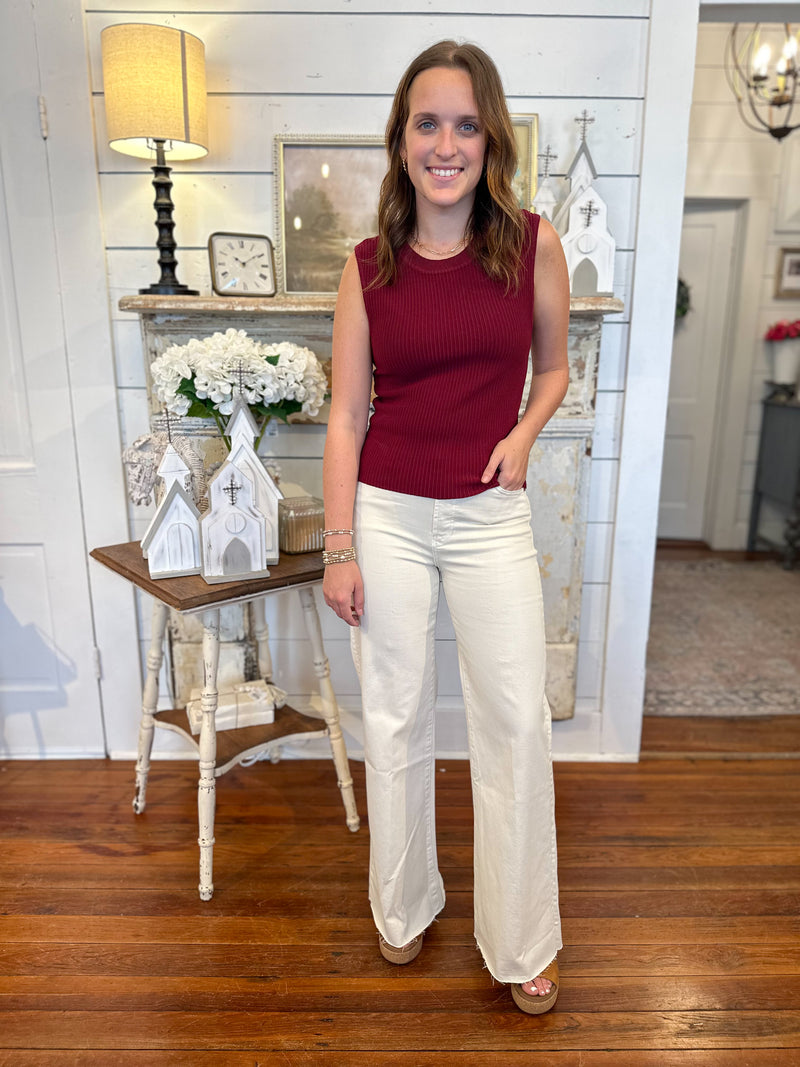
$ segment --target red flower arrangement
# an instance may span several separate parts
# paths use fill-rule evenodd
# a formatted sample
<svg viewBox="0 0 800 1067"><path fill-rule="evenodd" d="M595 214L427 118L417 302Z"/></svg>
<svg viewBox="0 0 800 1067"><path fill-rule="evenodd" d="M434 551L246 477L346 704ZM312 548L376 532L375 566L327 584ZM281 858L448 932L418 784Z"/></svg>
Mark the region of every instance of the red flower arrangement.
<svg viewBox="0 0 800 1067"><path fill-rule="evenodd" d="M796 338L800 337L800 319L793 322L786 320L782 320L769 327L765 335L764 339L770 341L779 341Z"/></svg>

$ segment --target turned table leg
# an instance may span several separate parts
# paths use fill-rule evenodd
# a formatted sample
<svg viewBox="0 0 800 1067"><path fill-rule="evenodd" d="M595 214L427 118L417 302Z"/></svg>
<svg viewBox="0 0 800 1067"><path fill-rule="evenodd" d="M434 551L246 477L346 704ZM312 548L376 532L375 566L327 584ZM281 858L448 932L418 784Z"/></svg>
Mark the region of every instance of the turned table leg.
<svg viewBox="0 0 800 1067"><path fill-rule="evenodd" d="M339 709L330 678L329 662L325 654L320 623L313 591L310 587L298 589L303 610L304 620L308 636L312 647L314 668L319 684L323 714L328 730L329 739L349 829L354 832L359 829L360 823L357 811L345 745L339 721Z"/></svg>
<svg viewBox="0 0 800 1067"><path fill-rule="evenodd" d="M273 666L269 642L269 627L266 620L265 605L266 597L261 597L251 602L255 638L257 643L259 675L268 683L272 681Z"/></svg>
<svg viewBox="0 0 800 1067"><path fill-rule="evenodd" d="M215 719L218 701L217 676L219 657L219 607L203 611L203 640L204 684L201 696L202 721L199 742L198 818L199 823L200 871L199 893L202 900L210 900L213 895L213 856L215 809L216 726Z"/></svg>
<svg viewBox="0 0 800 1067"><path fill-rule="evenodd" d="M146 790L154 732L154 721L153 716L157 709L160 672L164 654L164 637L168 613L168 606L155 598L152 606L151 639L146 661L147 670L142 699L142 714L139 731L138 752L135 776L135 795L133 801L133 809L138 815L146 809Z"/></svg>

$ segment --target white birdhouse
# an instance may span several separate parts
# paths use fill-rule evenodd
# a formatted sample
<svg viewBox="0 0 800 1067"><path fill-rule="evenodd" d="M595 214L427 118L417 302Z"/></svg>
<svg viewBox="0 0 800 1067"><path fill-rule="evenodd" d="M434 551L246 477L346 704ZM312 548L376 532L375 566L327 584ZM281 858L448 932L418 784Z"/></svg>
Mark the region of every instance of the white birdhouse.
<svg viewBox="0 0 800 1067"><path fill-rule="evenodd" d="M142 554L147 560L151 578L161 578L200 573L201 567L200 537L198 523L200 514L187 490L189 482L190 471L170 442L165 451L157 474L165 481L166 491L141 542Z"/></svg>
<svg viewBox="0 0 800 1067"><path fill-rule="evenodd" d="M552 223L557 212L558 204L558 196L553 185L553 179L550 175L550 164L558 158L552 150L549 143L544 151L537 156L542 162L543 170L542 177L533 200L533 210L543 218Z"/></svg>
<svg viewBox="0 0 800 1067"><path fill-rule="evenodd" d="M266 555L266 519L255 505L255 490L252 478L228 459L209 482L210 508L200 519L202 558L202 577L210 584L268 575Z"/></svg>
<svg viewBox="0 0 800 1067"><path fill-rule="evenodd" d="M278 563L279 557L278 502L284 495L265 469L253 447L257 428L250 412L241 397L237 397L232 414L225 430L231 441L229 461L250 478L254 487L254 504L266 519L265 534L266 563Z"/></svg>
<svg viewBox="0 0 800 1067"><path fill-rule="evenodd" d="M558 198L552 187L552 179L548 177L541 182L537 190L533 203L533 210L543 218L552 223L557 212Z"/></svg>
<svg viewBox="0 0 800 1067"><path fill-rule="evenodd" d="M571 295L576 296L609 295L613 292L615 242L607 227L607 205L593 187L597 174L586 143L583 139L567 176L571 191L556 213L553 223L560 234L569 273ZM584 115L583 122L588 121Z"/></svg>

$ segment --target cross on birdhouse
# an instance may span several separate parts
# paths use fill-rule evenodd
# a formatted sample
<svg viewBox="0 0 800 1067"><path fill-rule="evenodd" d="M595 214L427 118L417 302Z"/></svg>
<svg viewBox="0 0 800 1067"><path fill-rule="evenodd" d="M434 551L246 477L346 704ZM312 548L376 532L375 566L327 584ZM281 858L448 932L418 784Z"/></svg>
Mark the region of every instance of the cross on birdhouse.
<svg viewBox="0 0 800 1067"><path fill-rule="evenodd" d="M538 154L538 158L543 161L543 180L547 180L550 176L549 171L551 162L555 161L557 157L556 153L552 152L550 144L548 144L544 152Z"/></svg>
<svg viewBox="0 0 800 1067"><path fill-rule="evenodd" d="M174 421L178 419L176 415L168 409L165 409L164 420L169 444L172 444L172 433Z"/></svg>
<svg viewBox="0 0 800 1067"><path fill-rule="evenodd" d="M599 209L594 206L594 200L590 200L578 209L584 215L586 228L590 227L593 216L599 214Z"/></svg>
<svg viewBox="0 0 800 1067"><path fill-rule="evenodd" d="M588 125L595 123L595 118L589 116L587 111L585 108L580 116L575 118L575 122L581 125L581 140L585 142Z"/></svg>
<svg viewBox="0 0 800 1067"><path fill-rule="evenodd" d="M238 389L240 397L244 395L244 371L242 361L239 359L236 371Z"/></svg>
<svg viewBox="0 0 800 1067"><path fill-rule="evenodd" d="M229 497L230 502L232 506L236 504L236 496L242 487L241 484L236 483L235 480L233 471L231 471L230 481L223 488L223 490Z"/></svg>

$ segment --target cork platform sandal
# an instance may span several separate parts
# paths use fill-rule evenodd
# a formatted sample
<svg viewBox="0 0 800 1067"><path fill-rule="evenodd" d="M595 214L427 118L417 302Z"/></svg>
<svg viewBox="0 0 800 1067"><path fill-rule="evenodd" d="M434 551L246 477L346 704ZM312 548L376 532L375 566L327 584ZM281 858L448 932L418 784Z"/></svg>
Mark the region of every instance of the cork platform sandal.
<svg viewBox="0 0 800 1067"><path fill-rule="evenodd" d="M418 956L421 950L425 932L424 931L403 947L398 948L391 945L379 934L379 950L384 959L394 964L403 965L411 962Z"/></svg>
<svg viewBox="0 0 800 1067"><path fill-rule="evenodd" d="M522 984L511 983L511 991L514 1002L523 1012L530 1014L542 1014L550 1010L555 1004L558 994L558 988L559 974L557 961L555 960L541 973L540 977L547 979L552 983L550 992L543 996L537 995L530 995L523 990Z"/></svg>

